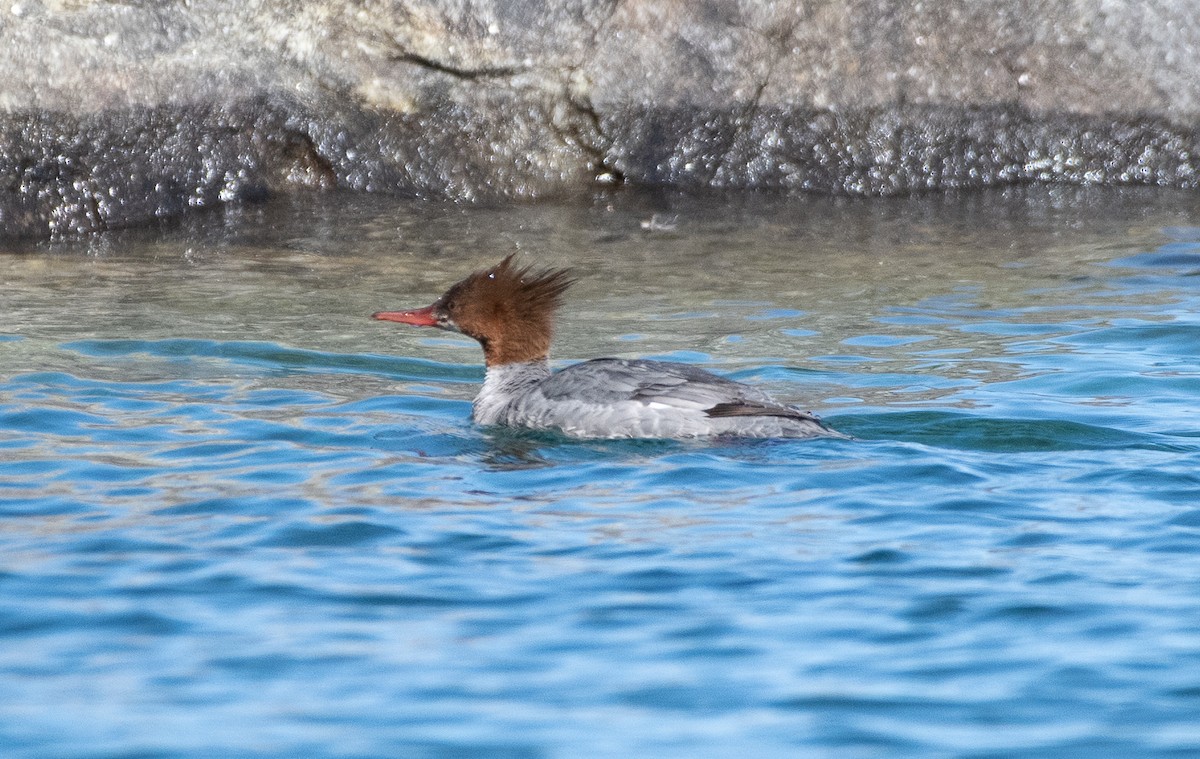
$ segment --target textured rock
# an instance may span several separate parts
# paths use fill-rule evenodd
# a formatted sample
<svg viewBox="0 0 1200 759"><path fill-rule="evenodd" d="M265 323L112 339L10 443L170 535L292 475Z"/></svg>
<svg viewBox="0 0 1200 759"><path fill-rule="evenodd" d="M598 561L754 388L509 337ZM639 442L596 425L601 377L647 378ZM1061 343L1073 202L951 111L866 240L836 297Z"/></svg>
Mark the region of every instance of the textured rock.
<svg viewBox="0 0 1200 759"><path fill-rule="evenodd" d="M670 186L686 189L763 189L872 195L1035 181L1196 187L1200 138L1200 20L1191 0L1098 3L1073 0L907 3L872 0L699 1L695 0L463 0L224 3L211 0L138 4L23 0L0 7L0 235L21 236L82 232L144 222L223 202L261 198L292 187L332 187L448 199L530 198L589 190L596 182Z"/></svg>

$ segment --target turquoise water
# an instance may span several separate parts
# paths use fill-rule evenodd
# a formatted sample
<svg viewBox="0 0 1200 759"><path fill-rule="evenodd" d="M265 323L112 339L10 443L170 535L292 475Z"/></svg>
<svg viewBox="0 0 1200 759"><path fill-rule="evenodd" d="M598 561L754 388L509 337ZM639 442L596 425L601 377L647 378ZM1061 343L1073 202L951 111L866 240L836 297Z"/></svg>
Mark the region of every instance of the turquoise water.
<svg viewBox="0 0 1200 759"><path fill-rule="evenodd" d="M600 198L593 204L468 209L332 196L301 198L172 227L21 248L0 257L0 730L3 757L897 757L1167 757L1200 755L1200 211L1187 193L1034 190L896 200ZM585 442L472 427L468 407L481 375L478 348L458 337L369 321L371 311L425 304L462 273L510 252L575 269L581 279L562 318L557 359L620 355L690 360L816 410L856 441Z"/></svg>

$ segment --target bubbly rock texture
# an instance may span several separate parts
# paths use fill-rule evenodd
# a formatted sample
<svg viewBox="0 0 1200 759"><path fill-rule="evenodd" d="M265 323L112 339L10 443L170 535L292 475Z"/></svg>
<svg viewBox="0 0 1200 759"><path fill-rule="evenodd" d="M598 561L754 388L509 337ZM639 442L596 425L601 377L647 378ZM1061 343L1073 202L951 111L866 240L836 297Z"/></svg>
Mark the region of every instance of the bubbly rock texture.
<svg viewBox="0 0 1200 759"><path fill-rule="evenodd" d="M242 3L202 0L130 4L97 0L20 0L0 8L0 235L14 237L84 232L140 223L219 203L260 198L295 187L340 188L459 200L539 197L584 191L598 183L706 189L758 189L875 195L1032 181L1196 187L1200 146L1200 16L1191 0L1029 0L906 2L895 0L268 0Z"/></svg>

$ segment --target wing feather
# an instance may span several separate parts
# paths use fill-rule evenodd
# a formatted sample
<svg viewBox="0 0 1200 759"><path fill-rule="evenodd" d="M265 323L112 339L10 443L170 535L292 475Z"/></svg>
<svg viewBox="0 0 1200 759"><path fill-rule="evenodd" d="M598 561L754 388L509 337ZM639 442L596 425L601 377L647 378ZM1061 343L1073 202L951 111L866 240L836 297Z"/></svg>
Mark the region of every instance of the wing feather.
<svg viewBox="0 0 1200 759"><path fill-rule="evenodd" d="M785 409L760 391L687 364L657 361L604 358L573 365L555 373L541 385L541 392L549 400L586 399L595 403L608 404L626 401L707 410L726 405L744 407L743 411L728 413L718 411L716 416L745 415L750 408Z"/></svg>
<svg viewBox="0 0 1200 759"><path fill-rule="evenodd" d="M561 369L539 384L536 391L542 402L531 399L520 404L518 416L527 423L558 428L582 436L685 437L729 432L757 436L803 437L834 434L816 416L777 402L759 390L682 363L606 358L588 361ZM736 427L730 426L738 416L746 423Z"/></svg>

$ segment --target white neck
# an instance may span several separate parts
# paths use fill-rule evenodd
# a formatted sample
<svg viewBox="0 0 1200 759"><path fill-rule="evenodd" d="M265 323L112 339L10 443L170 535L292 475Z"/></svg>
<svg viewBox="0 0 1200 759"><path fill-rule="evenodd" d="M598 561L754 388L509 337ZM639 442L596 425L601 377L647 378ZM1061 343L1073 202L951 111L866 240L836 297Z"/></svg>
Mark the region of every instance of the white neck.
<svg viewBox="0 0 1200 759"><path fill-rule="evenodd" d="M549 367L545 359L535 361L501 364L487 368L483 385L473 403L473 418L477 424L490 425L504 422L505 415L510 405L532 387L550 375Z"/></svg>

